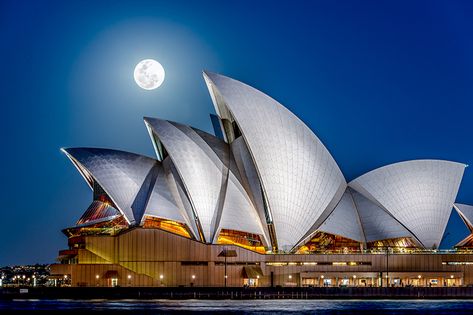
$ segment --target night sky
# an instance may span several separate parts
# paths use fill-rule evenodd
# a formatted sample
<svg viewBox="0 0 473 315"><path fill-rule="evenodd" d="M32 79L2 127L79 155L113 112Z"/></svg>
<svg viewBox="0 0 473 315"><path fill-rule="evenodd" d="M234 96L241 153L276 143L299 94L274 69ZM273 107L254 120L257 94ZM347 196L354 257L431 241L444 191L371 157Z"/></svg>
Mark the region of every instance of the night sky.
<svg viewBox="0 0 473 315"><path fill-rule="evenodd" d="M68 247L61 229L72 226L91 202L92 192L74 167L60 151L61 147L86 146L115 148L155 156L142 117L149 116L173 120L211 131L209 116L214 110L201 73L203 69L224 74L247 83L277 99L303 120L320 138L332 154L349 181L377 167L404 160L424 158L445 159L473 165L473 1L288 1L284 4L277 1L191 1L187 3L175 1L108 1L98 4L94 1L28 2L16 1L0 1L0 20L1 188L0 265L54 262L58 250ZM152 91L141 90L133 81L133 70L136 63L145 58L157 59L166 70L166 79L161 87ZM456 214L450 220L442 247L449 247L467 235L467 231ZM466 170L457 201L473 205L473 170L471 166Z"/></svg>

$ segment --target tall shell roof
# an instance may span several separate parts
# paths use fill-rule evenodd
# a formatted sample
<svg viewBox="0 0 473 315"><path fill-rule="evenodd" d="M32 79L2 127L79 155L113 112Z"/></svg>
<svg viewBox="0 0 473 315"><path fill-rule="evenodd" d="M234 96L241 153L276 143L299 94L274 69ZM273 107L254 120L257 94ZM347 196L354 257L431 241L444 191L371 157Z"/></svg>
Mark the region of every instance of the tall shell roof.
<svg viewBox="0 0 473 315"><path fill-rule="evenodd" d="M346 186L344 177L333 158L323 144L303 122L278 102L261 92L243 83L221 75L205 72L204 77L208 86L218 115L222 118L236 121L245 141L257 170L271 218L275 228L278 247L284 249L289 249L298 244L311 230L315 230L327 217L341 198Z"/></svg>
<svg viewBox="0 0 473 315"><path fill-rule="evenodd" d="M130 224L139 224L145 209L148 197L147 192L148 188L147 182L149 182L154 175L157 165L157 161L151 158L128 152L107 149L91 148L69 148L63 150L92 188L92 180L96 181L104 190L125 217Z"/></svg>
<svg viewBox="0 0 473 315"><path fill-rule="evenodd" d="M262 224L258 218L249 198L237 178L235 173L231 171L230 158L230 150L228 144L211 135L184 125L155 118L145 118L145 122L156 136L152 139L160 141L168 153L175 166L187 192L190 201L206 242L210 243L216 241L220 228L233 229L258 234L263 234Z"/></svg>
<svg viewBox="0 0 473 315"><path fill-rule="evenodd" d="M414 161L401 162L382 167L365 174L350 182L348 185L385 210L411 232L416 239L424 246L428 248L439 245L448 221L459 187L464 171L465 165L460 163L437 160L412 160Z"/></svg>

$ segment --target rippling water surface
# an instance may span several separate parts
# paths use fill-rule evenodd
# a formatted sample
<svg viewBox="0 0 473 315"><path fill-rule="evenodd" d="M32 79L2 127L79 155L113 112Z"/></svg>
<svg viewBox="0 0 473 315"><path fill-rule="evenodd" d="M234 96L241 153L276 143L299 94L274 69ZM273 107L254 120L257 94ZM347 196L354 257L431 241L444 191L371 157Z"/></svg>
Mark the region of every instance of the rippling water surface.
<svg viewBox="0 0 473 315"><path fill-rule="evenodd" d="M473 314L473 301L467 300L346 300L145 300L89 300L85 301L79 300L14 300L12 301L0 301L0 315L9 312L27 314L37 314L80 313L86 315L86 313L117 314L174 314L178 313L185 314L195 313L206 314L284 314L288 313L299 314L372 314L380 315L385 314Z"/></svg>

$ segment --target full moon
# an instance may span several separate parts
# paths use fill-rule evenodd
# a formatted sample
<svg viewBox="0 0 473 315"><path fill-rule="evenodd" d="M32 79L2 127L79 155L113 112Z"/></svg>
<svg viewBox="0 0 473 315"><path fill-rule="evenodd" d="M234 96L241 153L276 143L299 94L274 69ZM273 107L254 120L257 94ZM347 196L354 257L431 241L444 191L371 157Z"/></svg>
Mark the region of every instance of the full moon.
<svg viewBox="0 0 473 315"><path fill-rule="evenodd" d="M158 88L163 82L165 77L165 73L164 69L160 63L155 60L151 59L146 59L139 62L136 66L134 70L134 78L137 85L142 88L146 90L152 90Z"/></svg>

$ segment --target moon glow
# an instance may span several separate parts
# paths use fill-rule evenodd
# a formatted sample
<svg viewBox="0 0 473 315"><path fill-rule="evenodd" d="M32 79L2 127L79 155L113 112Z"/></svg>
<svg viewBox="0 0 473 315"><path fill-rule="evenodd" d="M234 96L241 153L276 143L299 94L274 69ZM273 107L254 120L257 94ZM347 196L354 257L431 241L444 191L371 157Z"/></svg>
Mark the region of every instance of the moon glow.
<svg viewBox="0 0 473 315"><path fill-rule="evenodd" d="M137 85L142 88L146 90L152 90L158 88L163 82L165 77L165 73L164 69L160 63L155 60L151 59L146 59L139 62L136 66L134 70L134 78Z"/></svg>

